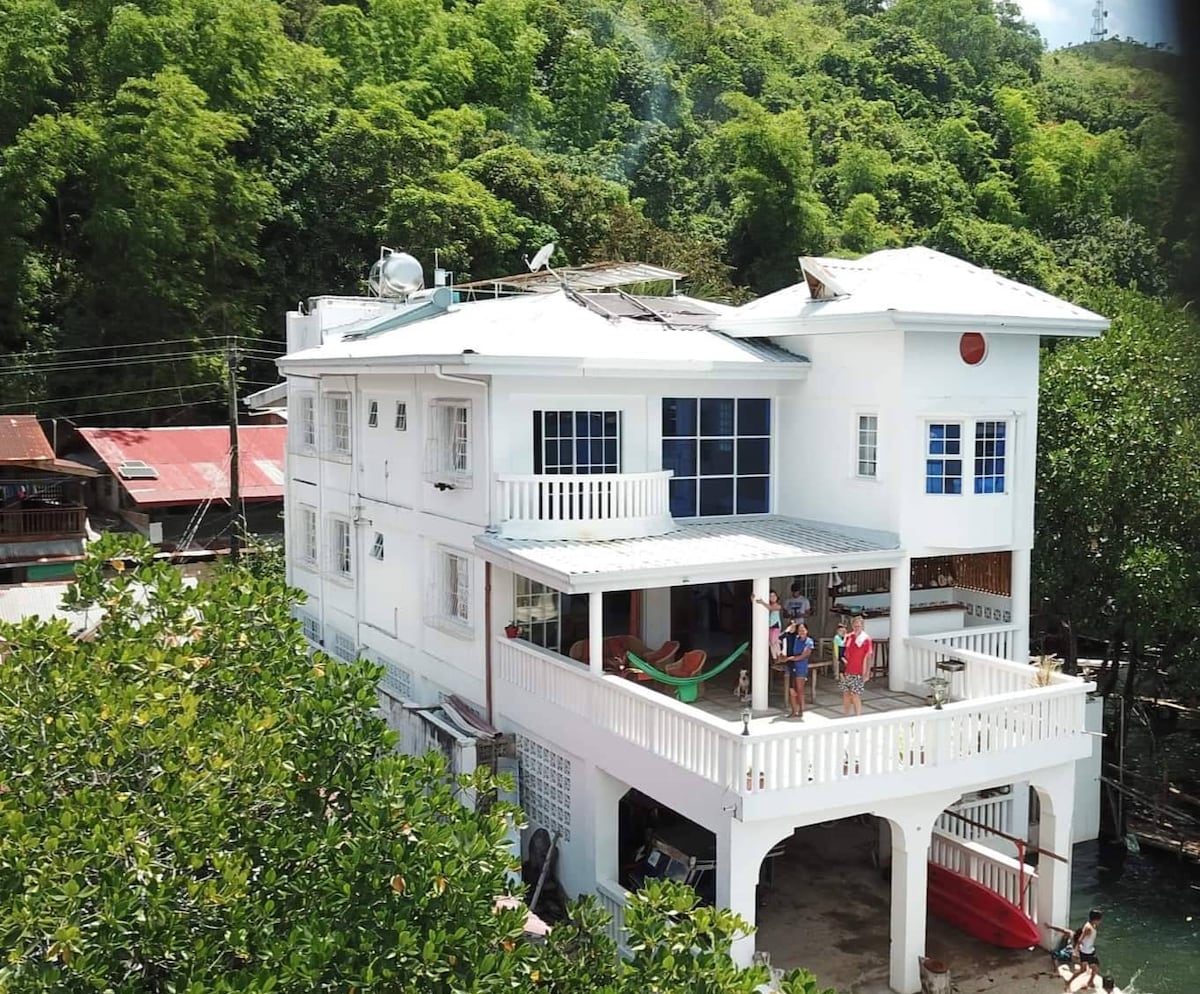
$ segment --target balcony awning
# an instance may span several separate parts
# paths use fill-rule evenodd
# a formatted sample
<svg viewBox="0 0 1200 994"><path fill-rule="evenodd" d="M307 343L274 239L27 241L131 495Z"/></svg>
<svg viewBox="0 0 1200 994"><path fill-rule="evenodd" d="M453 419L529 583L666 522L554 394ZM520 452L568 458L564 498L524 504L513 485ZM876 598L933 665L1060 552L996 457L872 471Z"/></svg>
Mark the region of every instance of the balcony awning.
<svg viewBox="0 0 1200 994"><path fill-rule="evenodd" d="M606 541L580 541L509 539L487 533L475 537L475 548L485 560L568 594L603 590L642 589L827 572L836 566L840 570L886 568L899 561L902 555L897 534L768 514L681 523L674 531L657 536Z"/></svg>

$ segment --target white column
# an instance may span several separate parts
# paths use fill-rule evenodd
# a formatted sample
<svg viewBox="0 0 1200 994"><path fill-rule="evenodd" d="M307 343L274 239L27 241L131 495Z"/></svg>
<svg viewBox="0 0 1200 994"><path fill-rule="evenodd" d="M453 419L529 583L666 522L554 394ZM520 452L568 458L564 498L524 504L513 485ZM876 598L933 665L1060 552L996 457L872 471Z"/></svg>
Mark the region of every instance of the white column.
<svg viewBox="0 0 1200 994"><path fill-rule="evenodd" d="M589 617L588 635L589 649L588 657L590 669L593 675L603 676L603 593L599 591L591 591L589 595L588 605Z"/></svg>
<svg viewBox="0 0 1200 994"><path fill-rule="evenodd" d="M716 831L716 903L718 907L727 908L740 916L752 928L756 921L756 896L762 852L743 822L730 818ZM730 954L735 963L741 966L751 965L755 948L754 934L738 934L731 945Z"/></svg>
<svg viewBox="0 0 1200 994"><path fill-rule="evenodd" d="M1069 920L1072 843L1071 827L1074 804L1074 765L1068 764L1036 776L1033 782L1038 791L1040 806L1038 841L1040 847L1065 858L1066 862L1042 853L1038 860L1037 901L1037 918L1044 948L1053 949L1062 936L1050 930L1047 926L1072 927Z"/></svg>
<svg viewBox="0 0 1200 994"><path fill-rule="evenodd" d="M921 819L921 823L911 821L906 823L896 822L892 825L892 845L889 986L899 994L917 994L921 989L919 959L925 952L927 915L927 873L930 827L927 819Z"/></svg>
<svg viewBox="0 0 1200 994"><path fill-rule="evenodd" d="M642 615L643 639L648 646L655 648L671 639L671 588L654 588L643 590Z"/></svg>
<svg viewBox="0 0 1200 994"><path fill-rule="evenodd" d="M1029 649L1030 584L1031 554L1028 548L1013 548L1011 555L1011 581L1012 621L1016 629L1012 637L1009 654L1010 658L1018 662L1027 662Z"/></svg>
<svg viewBox="0 0 1200 994"><path fill-rule="evenodd" d="M598 767L593 770L593 787L590 798L593 809L593 842L594 876L597 881L607 880L617 882L619 875L619 802L629 787Z"/></svg>
<svg viewBox="0 0 1200 994"><path fill-rule="evenodd" d="M907 649L905 642L910 632L911 582L911 558L905 555L901 561L892 567L890 577L889 614L889 666L888 687L893 692L902 691L906 685L907 673Z"/></svg>
<svg viewBox="0 0 1200 994"><path fill-rule="evenodd" d="M751 614L752 624L751 660L752 672L752 709L756 711L764 711L768 708L770 676L768 642L768 628L769 620L768 609L764 606L769 599L770 585L770 577L759 577L754 579L752 585L754 601Z"/></svg>

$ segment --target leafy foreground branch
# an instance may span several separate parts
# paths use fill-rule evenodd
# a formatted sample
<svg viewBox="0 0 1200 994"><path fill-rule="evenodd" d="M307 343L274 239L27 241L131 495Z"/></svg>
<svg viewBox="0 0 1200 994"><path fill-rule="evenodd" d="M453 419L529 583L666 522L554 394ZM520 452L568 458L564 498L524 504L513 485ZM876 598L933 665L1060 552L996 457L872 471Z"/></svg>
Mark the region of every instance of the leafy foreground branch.
<svg viewBox="0 0 1200 994"><path fill-rule="evenodd" d="M295 592L241 569L224 570L193 588L169 565L152 562L150 546L109 535L96 544L68 600L104 611L97 628L78 640L59 621L0 626L0 949L0 991L224 992L228 991L479 992L501 991L700 992L731 994L766 989L767 971L736 969L725 952L741 921L727 912L697 907L693 893L675 886L650 887L632 902L627 918L634 957L619 961L597 905L582 902L542 947L522 941L523 912L495 909L495 897L511 889L515 864L506 844L507 822L518 813L499 805L484 815L461 806L460 791L490 789L486 775L452 782L438 759L397 755L393 735L375 715L377 669L363 662L346 665L319 654L311 658L289 607ZM811 975L785 977L779 990L817 994Z"/></svg>

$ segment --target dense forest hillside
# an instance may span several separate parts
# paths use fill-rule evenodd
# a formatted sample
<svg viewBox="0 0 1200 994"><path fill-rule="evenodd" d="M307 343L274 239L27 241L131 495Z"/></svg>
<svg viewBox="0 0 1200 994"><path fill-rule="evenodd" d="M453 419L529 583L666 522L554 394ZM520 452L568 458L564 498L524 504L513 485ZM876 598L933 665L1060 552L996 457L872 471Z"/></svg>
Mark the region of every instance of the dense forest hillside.
<svg viewBox="0 0 1200 994"><path fill-rule="evenodd" d="M370 0L336 5L309 0L0 0L0 340L3 410L153 423L201 414L187 408L221 397L221 341L236 335L261 357L280 339L285 308L310 293L356 290L383 242L476 278L521 269L521 256L553 238L560 262L634 256L690 272L695 292L739 299L792 281L798 254L854 254L894 245L926 243L1069 296L1100 284L1133 285L1150 294L1194 291L1187 237L1194 204L1182 180L1184 140L1170 75L1175 58L1116 41L1048 54L1014 2L979 0ZM274 379L269 365L250 362L247 383Z"/></svg>

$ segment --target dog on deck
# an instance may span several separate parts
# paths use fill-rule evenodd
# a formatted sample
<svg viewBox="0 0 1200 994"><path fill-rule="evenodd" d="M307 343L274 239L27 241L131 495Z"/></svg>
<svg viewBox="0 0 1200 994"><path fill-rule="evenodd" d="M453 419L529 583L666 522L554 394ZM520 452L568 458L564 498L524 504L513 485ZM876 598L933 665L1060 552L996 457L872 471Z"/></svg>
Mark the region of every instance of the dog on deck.
<svg viewBox="0 0 1200 994"><path fill-rule="evenodd" d="M743 701L749 698L751 693L749 671L741 668L735 688L735 696L739 701Z"/></svg>

